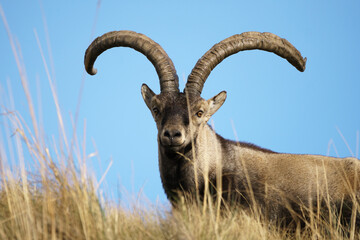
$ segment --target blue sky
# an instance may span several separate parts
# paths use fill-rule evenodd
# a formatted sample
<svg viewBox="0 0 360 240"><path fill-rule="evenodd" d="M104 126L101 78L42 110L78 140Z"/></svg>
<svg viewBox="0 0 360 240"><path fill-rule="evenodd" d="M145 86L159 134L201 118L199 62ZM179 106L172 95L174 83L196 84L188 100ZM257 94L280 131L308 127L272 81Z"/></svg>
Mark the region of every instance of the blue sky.
<svg viewBox="0 0 360 240"><path fill-rule="evenodd" d="M226 102L212 118L217 132L227 138L250 142L279 152L319 154L344 157L352 155L338 131L345 137L354 156L358 151L357 133L360 129L360 62L359 58L360 50L360 1L354 1L148 1L101 1L93 37L91 36L97 10L97 1L36 1L0 0L12 33L20 47L34 103L42 109L42 120L47 140L60 137L55 107L44 66L34 33L34 28L39 37L48 65L55 80L61 109L69 138L71 137L72 119L76 112L84 72L83 61L84 53L91 40L107 32L117 30L131 30L145 34L160 44L172 59L180 78L180 88L183 89L185 79L198 59L214 44L232 35L248 31L272 32L288 40L308 59L306 71L301 74L286 61L271 53L256 51L242 52L228 58L215 68L206 82L202 96L207 99L226 89L228 95ZM78 134L82 142L84 125L86 120L86 154L98 151L98 157L87 159L88 165L93 167L98 179L104 173L112 158L113 163L102 186L107 195L118 197L119 189L134 195L141 190L151 202L166 202L159 175L157 155L156 126L140 94L141 83L146 83L158 94L159 86L155 70L147 58L131 49L117 48L104 52L95 64L99 74L93 76L85 75L79 113ZM30 120L25 96L22 89L19 75L4 25L1 21L0 26L0 84L2 89L7 89L7 80L11 83L16 109L30 125ZM6 105L7 90L1 90L0 105ZM51 48L51 53L47 50L47 31ZM12 138L3 132L4 142ZM330 141L334 142L336 149L328 147Z"/></svg>

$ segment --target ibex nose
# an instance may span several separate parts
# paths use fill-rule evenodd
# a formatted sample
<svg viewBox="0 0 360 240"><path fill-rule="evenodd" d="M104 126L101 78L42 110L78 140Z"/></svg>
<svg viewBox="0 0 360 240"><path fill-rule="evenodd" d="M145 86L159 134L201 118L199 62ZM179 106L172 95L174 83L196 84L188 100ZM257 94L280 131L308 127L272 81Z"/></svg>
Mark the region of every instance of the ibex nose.
<svg viewBox="0 0 360 240"><path fill-rule="evenodd" d="M168 138L172 141L177 138L180 138L182 135L180 131L178 130L167 130L164 132L164 136Z"/></svg>
<svg viewBox="0 0 360 240"><path fill-rule="evenodd" d="M174 147L176 146L180 146L184 143L185 139L185 133L183 129L180 128L182 127L173 126L169 126L164 129L163 130L161 136L160 134L161 143L165 145L164 146Z"/></svg>

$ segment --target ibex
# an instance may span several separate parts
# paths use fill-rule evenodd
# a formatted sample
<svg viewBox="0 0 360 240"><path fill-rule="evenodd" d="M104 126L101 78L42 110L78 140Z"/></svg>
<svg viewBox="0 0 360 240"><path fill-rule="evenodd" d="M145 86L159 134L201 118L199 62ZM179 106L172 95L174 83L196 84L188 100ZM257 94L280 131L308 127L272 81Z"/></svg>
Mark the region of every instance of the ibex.
<svg viewBox="0 0 360 240"><path fill-rule="evenodd" d="M350 206L360 197L360 164L356 158L337 158L318 155L303 155L279 153L247 143L227 140L217 134L207 123L210 118L222 105L226 98L225 90L208 100L202 99L201 94L205 82L212 70L225 58L240 51L256 49L272 52L285 59L300 71L304 71L306 60L294 46L286 40L271 33L247 32L229 37L215 45L200 58L189 75L184 91L180 93L177 73L173 63L161 46L145 35L130 31L116 31L107 33L93 41L86 51L84 60L86 71L93 76L98 71L93 68L94 62L101 53L112 47L129 47L144 54L154 66L159 77L161 93L157 95L144 83L141 88L141 94L156 123L158 134L159 169L164 190L169 200L175 205L181 194L194 195L203 193L212 186L221 191L223 203L238 203L249 206L256 204L273 219L293 218L310 209L318 209L324 206Z"/></svg>

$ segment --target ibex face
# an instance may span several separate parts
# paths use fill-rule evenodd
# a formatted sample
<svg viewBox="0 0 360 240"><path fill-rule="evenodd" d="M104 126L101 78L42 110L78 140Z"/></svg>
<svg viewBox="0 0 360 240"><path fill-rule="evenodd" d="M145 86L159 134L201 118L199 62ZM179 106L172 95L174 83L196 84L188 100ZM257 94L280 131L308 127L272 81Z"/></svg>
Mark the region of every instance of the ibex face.
<svg viewBox="0 0 360 240"><path fill-rule="evenodd" d="M226 98L226 92L224 91L215 96L209 100L205 100L199 96L195 97L188 96L188 98L185 93L162 93L157 95L145 84L143 84L141 91L144 101L151 112L157 126L158 132L158 140L161 147L173 152L184 152L184 148L189 147L196 137L199 131L207 122L210 118L222 105Z"/></svg>

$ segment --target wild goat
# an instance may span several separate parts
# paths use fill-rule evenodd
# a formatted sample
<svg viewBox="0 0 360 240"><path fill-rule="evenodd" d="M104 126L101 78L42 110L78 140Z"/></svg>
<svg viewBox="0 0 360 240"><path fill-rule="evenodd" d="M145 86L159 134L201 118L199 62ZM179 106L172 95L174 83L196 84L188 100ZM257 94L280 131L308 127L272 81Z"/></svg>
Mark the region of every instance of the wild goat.
<svg viewBox="0 0 360 240"><path fill-rule="evenodd" d="M145 35L129 31L116 31L107 33L93 41L86 51L84 60L86 71L93 76L97 71L93 66L96 58L107 49L115 47L130 47L144 54L154 65L160 81L161 93L157 95L144 83L141 88L142 96L154 119L158 130L159 167L163 187L169 200L175 205L181 195L200 196L210 189L221 190L223 204L238 203L252 207L255 203L271 219L295 218L302 215L304 211L333 206L346 206L350 215L352 203L357 202L360 195L360 164L356 158L346 158L342 159L317 155L302 155L278 153L247 143L227 140L215 133L207 123L210 118L222 105L226 98L226 91L221 92L209 100L205 100L200 96L205 82L212 70L225 58L240 51L256 49L272 52L285 59L300 71L304 71L306 60L295 47L286 40L271 33L248 32L230 37L216 44L199 59L188 78L184 92L179 91L178 77L173 63L161 46Z"/></svg>

